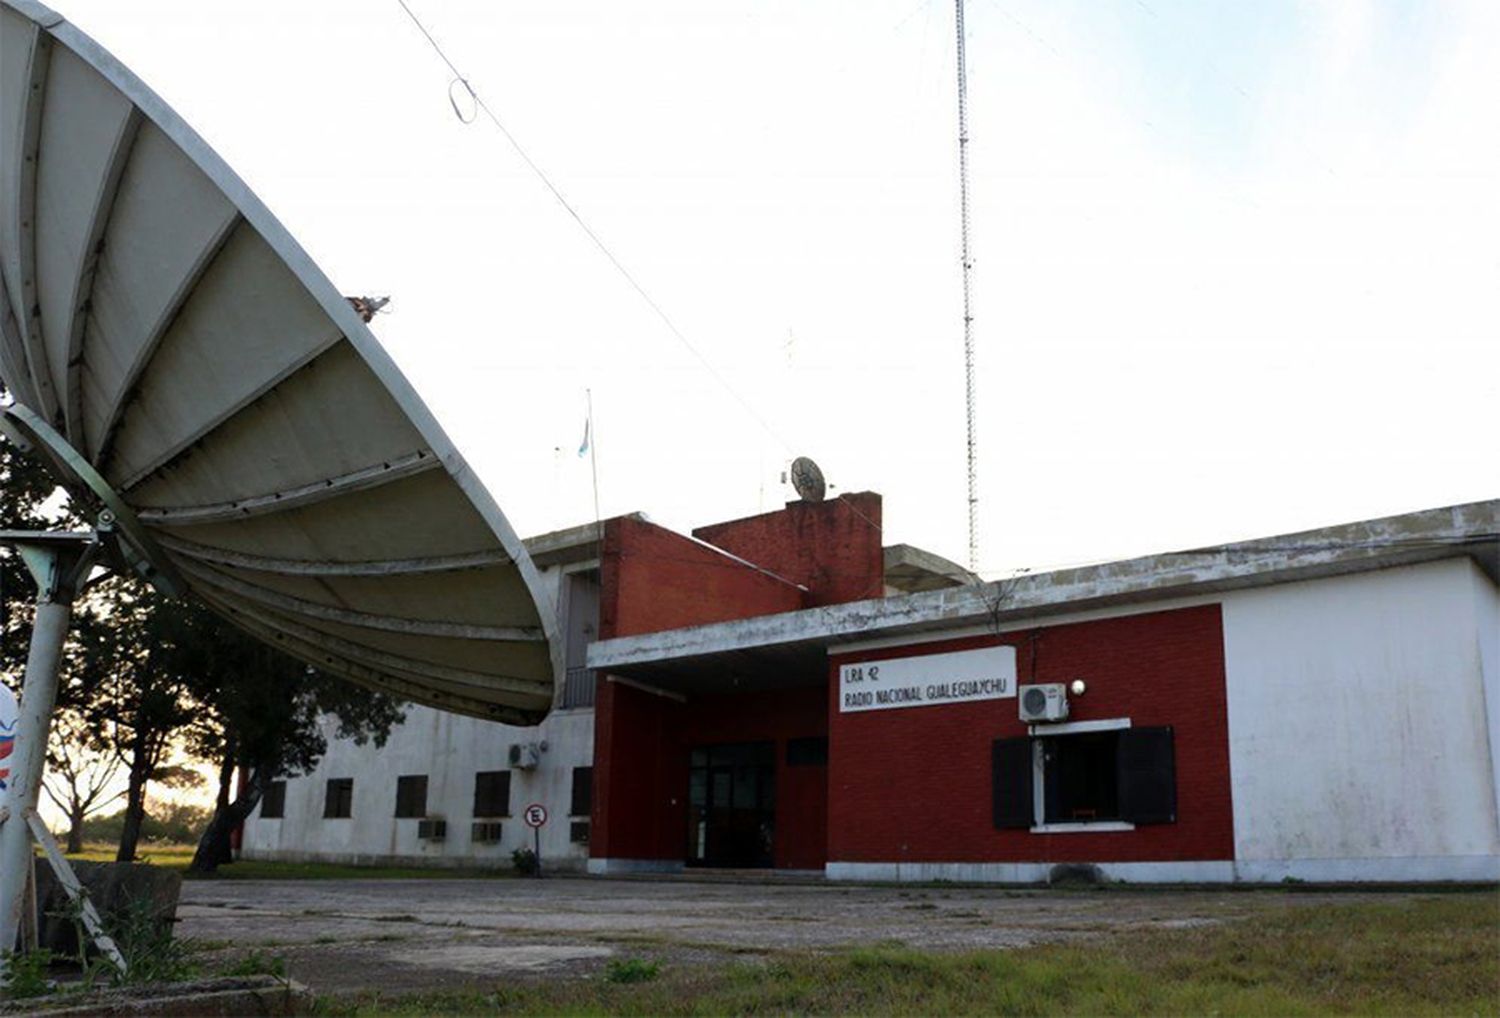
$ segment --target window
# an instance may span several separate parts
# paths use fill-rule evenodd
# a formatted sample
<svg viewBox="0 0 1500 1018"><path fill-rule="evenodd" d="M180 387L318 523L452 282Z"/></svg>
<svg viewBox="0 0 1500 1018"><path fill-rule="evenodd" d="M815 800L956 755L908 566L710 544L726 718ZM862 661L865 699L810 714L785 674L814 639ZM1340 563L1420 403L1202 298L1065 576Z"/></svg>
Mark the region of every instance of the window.
<svg viewBox="0 0 1500 1018"><path fill-rule="evenodd" d="M269 783L263 796L260 809L260 818L265 819L280 819L284 817L286 785L286 780L277 780Z"/></svg>
<svg viewBox="0 0 1500 1018"><path fill-rule="evenodd" d="M572 772L572 786L570 812L571 816L587 817L591 816L592 790L592 766L588 767L575 767Z"/></svg>
<svg viewBox="0 0 1500 1018"><path fill-rule="evenodd" d="M1035 736L996 740L992 747L992 805L994 826L999 829L1065 830L1175 822L1176 816L1175 760L1172 727L1132 728L1127 721L1114 724L1086 722L1042 730Z"/></svg>
<svg viewBox="0 0 1500 1018"><path fill-rule="evenodd" d="M476 772L473 811L473 817L510 816L510 771Z"/></svg>
<svg viewBox="0 0 1500 1018"><path fill-rule="evenodd" d="M397 782L395 811L394 816L398 818L420 818L426 816L427 785L428 779L426 775L407 775L398 777Z"/></svg>
<svg viewBox="0 0 1500 1018"><path fill-rule="evenodd" d="M352 800L353 778L348 778L328 779L326 786L324 813L324 818L350 818L352 814Z"/></svg>
<svg viewBox="0 0 1500 1018"><path fill-rule="evenodd" d="M828 739L824 737L805 737L790 739L787 744L786 753L786 762L788 766L826 766L828 762Z"/></svg>
<svg viewBox="0 0 1500 1018"><path fill-rule="evenodd" d="M1043 819L1046 824L1121 820L1119 805L1119 777L1117 759L1120 733L1127 729L1043 738L1037 740L1043 766Z"/></svg>
<svg viewBox="0 0 1500 1018"><path fill-rule="evenodd" d="M570 824L570 842L577 844L587 845L589 843L590 829L590 822L586 820L582 821L572 821Z"/></svg>
<svg viewBox="0 0 1500 1018"><path fill-rule="evenodd" d="M591 707L595 704L596 673L586 666L587 646L597 638L599 622L599 574L596 569L583 572L570 574L565 577L566 617L564 622L566 666L564 690L560 706L564 709Z"/></svg>

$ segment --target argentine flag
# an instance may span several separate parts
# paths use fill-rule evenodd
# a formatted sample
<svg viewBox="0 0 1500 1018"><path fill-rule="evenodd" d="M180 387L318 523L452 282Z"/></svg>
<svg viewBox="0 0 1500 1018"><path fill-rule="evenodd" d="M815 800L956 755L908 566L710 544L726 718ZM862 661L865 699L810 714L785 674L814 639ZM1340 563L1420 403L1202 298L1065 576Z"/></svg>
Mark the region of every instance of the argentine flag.
<svg viewBox="0 0 1500 1018"><path fill-rule="evenodd" d="M0 683L0 793L8 793L10 769L7 762L14 749L14 740L19 711L17 700L7 685Z"/></svg>

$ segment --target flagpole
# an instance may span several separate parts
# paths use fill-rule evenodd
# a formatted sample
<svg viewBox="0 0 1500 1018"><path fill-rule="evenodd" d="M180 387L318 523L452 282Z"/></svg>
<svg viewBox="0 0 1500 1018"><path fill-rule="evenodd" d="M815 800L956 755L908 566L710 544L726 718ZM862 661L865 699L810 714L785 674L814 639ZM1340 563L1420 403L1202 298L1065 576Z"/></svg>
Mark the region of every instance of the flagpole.
<svg viewBox="0 0 1500 1018"><path fill-rule="evenodd" d="M596 538L602 540L602 533L597 532L602 528L599 501L596 452L597 440L593 420L591 389L586 388L587 411L587 434L588 438L593 490L593 499L596 523Z"/></svg>

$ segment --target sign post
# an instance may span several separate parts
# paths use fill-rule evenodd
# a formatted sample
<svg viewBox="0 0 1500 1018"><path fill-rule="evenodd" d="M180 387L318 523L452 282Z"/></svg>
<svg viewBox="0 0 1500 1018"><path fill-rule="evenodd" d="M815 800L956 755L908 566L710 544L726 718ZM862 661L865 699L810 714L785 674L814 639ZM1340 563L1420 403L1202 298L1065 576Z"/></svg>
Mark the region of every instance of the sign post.
<svg viewBox="0 0 1500 1018"><path fill-rule="evenodd" d="M533 829L534 839L534 853L536 860L536 877L542 877L540 846L540 828L546 824L548 817L547 809L541 803L531 803L525 809L523 815L524 822Z"/></svg>

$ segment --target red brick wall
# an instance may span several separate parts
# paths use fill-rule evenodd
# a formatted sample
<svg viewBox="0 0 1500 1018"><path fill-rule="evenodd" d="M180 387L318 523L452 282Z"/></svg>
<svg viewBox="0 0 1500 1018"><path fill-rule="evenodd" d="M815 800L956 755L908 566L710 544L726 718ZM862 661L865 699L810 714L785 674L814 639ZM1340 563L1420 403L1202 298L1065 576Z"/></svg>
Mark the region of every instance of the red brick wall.
<svg viewBox="0 0 1500 1018"><path fill-rule="evenodd" d="M595 800L590 855L599 858L682 860L686 852L689 754L694 746L771 740L776 746L776 823L774 861L777 868L821 868L826 860L827 767L787 767L786 744L789 739L827 735L826 697L821 687L697 698L683 704L618 683L601 680L596 707Z"/></svg>
<svg viewBox="0 0 1500 1018"><path fill-rule="evenodd" d="M827 767L786 766L786 744L790 739L827 735L827 699L821 684L804 688L704 698L688 703L681 736L682 786L685 793L687 780L686 759L692 746L734 742L774 741L776 749L776 802L774 861L776 868L821 869L826 861L827 829ZM687 823L684 812L679 825Z"/></svg>
<svg viewBox="0 0 1500 1018"><path fill-rule="evenodd" d="M596 696L594 785L589 855L596 858L682 860L686 822L681 803L686 791L685 763L677 759L681 726L681 705L668 699L600 677Z"/></svg>
<svg viewBox="0 0 1500 1018"><path fill-rule="evenodd" d="M625 517L606 521L601 561L600 638L606 639L880 596L884 593L880 495L861 492L817 504L794 502L781 511L699 529L695 536L755 565L748 565L659 526ZM595 717L594 815L590 852L596 858L681 860L686 852L687 755L693 745L772 740L777 748L777 812L774 861L779 868L818 868L827 860L828 768L785 766L787 740L828 734L825 676L819 674L800 689L731 696L691 697L686 705L600 678Z"/></svg>
<svg viewBox="0 0 1500 1018"><path fill-rule="evenodd" d="M1213 605L975 638L838 656L830 662L829 860L842 862L1098 862L1232 859L1233 838L1222 627L1219 606ZM1174 824L1144 825L1130 832L1042 835L1023 830L994 830L992 817L991 746L994 739L1026 735L1013 699L840 714L836 679L841 664L997 645L1016 645L1019 683L1087 681L1087 694L1070 698L1071 720L1129 717L1135 726L1173 725L1177 780L1178 819Z"/></svg>
<svg viewBox="0 0 1500 1018"><path fill-rule="evenodd" d="M793 610L802 606L800 589L657 525L628 518L606 520L601 565L600 638L610 638Z"/></svg>
<svg viewBox="0 0 1500 1018"><path fill-rule="evenodd" d="M877 493L851 493L820 503L794 502L775 512L695 529L694 536L808 588L803 604L810 607L881 597L884 592L884 567L882 537L882 499Z"/></svg>
<svg viewBox="0 0 1500 1018"><path fill-rule="evenodd" d="M595 728L594 807L590 854L597 858L682 860L686 842L687 753L693 744L776 739L783 758L785 738L827 734L822 675L817 675L802 692L715 698L711 710L693 699L690 707L601 677L596 697ZM611 638L802 608L800 588L656 525L625 518L606 521L601 566L600 637ZM784 779L778 770L777 865L821 867L826 839L826 768L813 768L814 776L798 768Z"/></svg>

